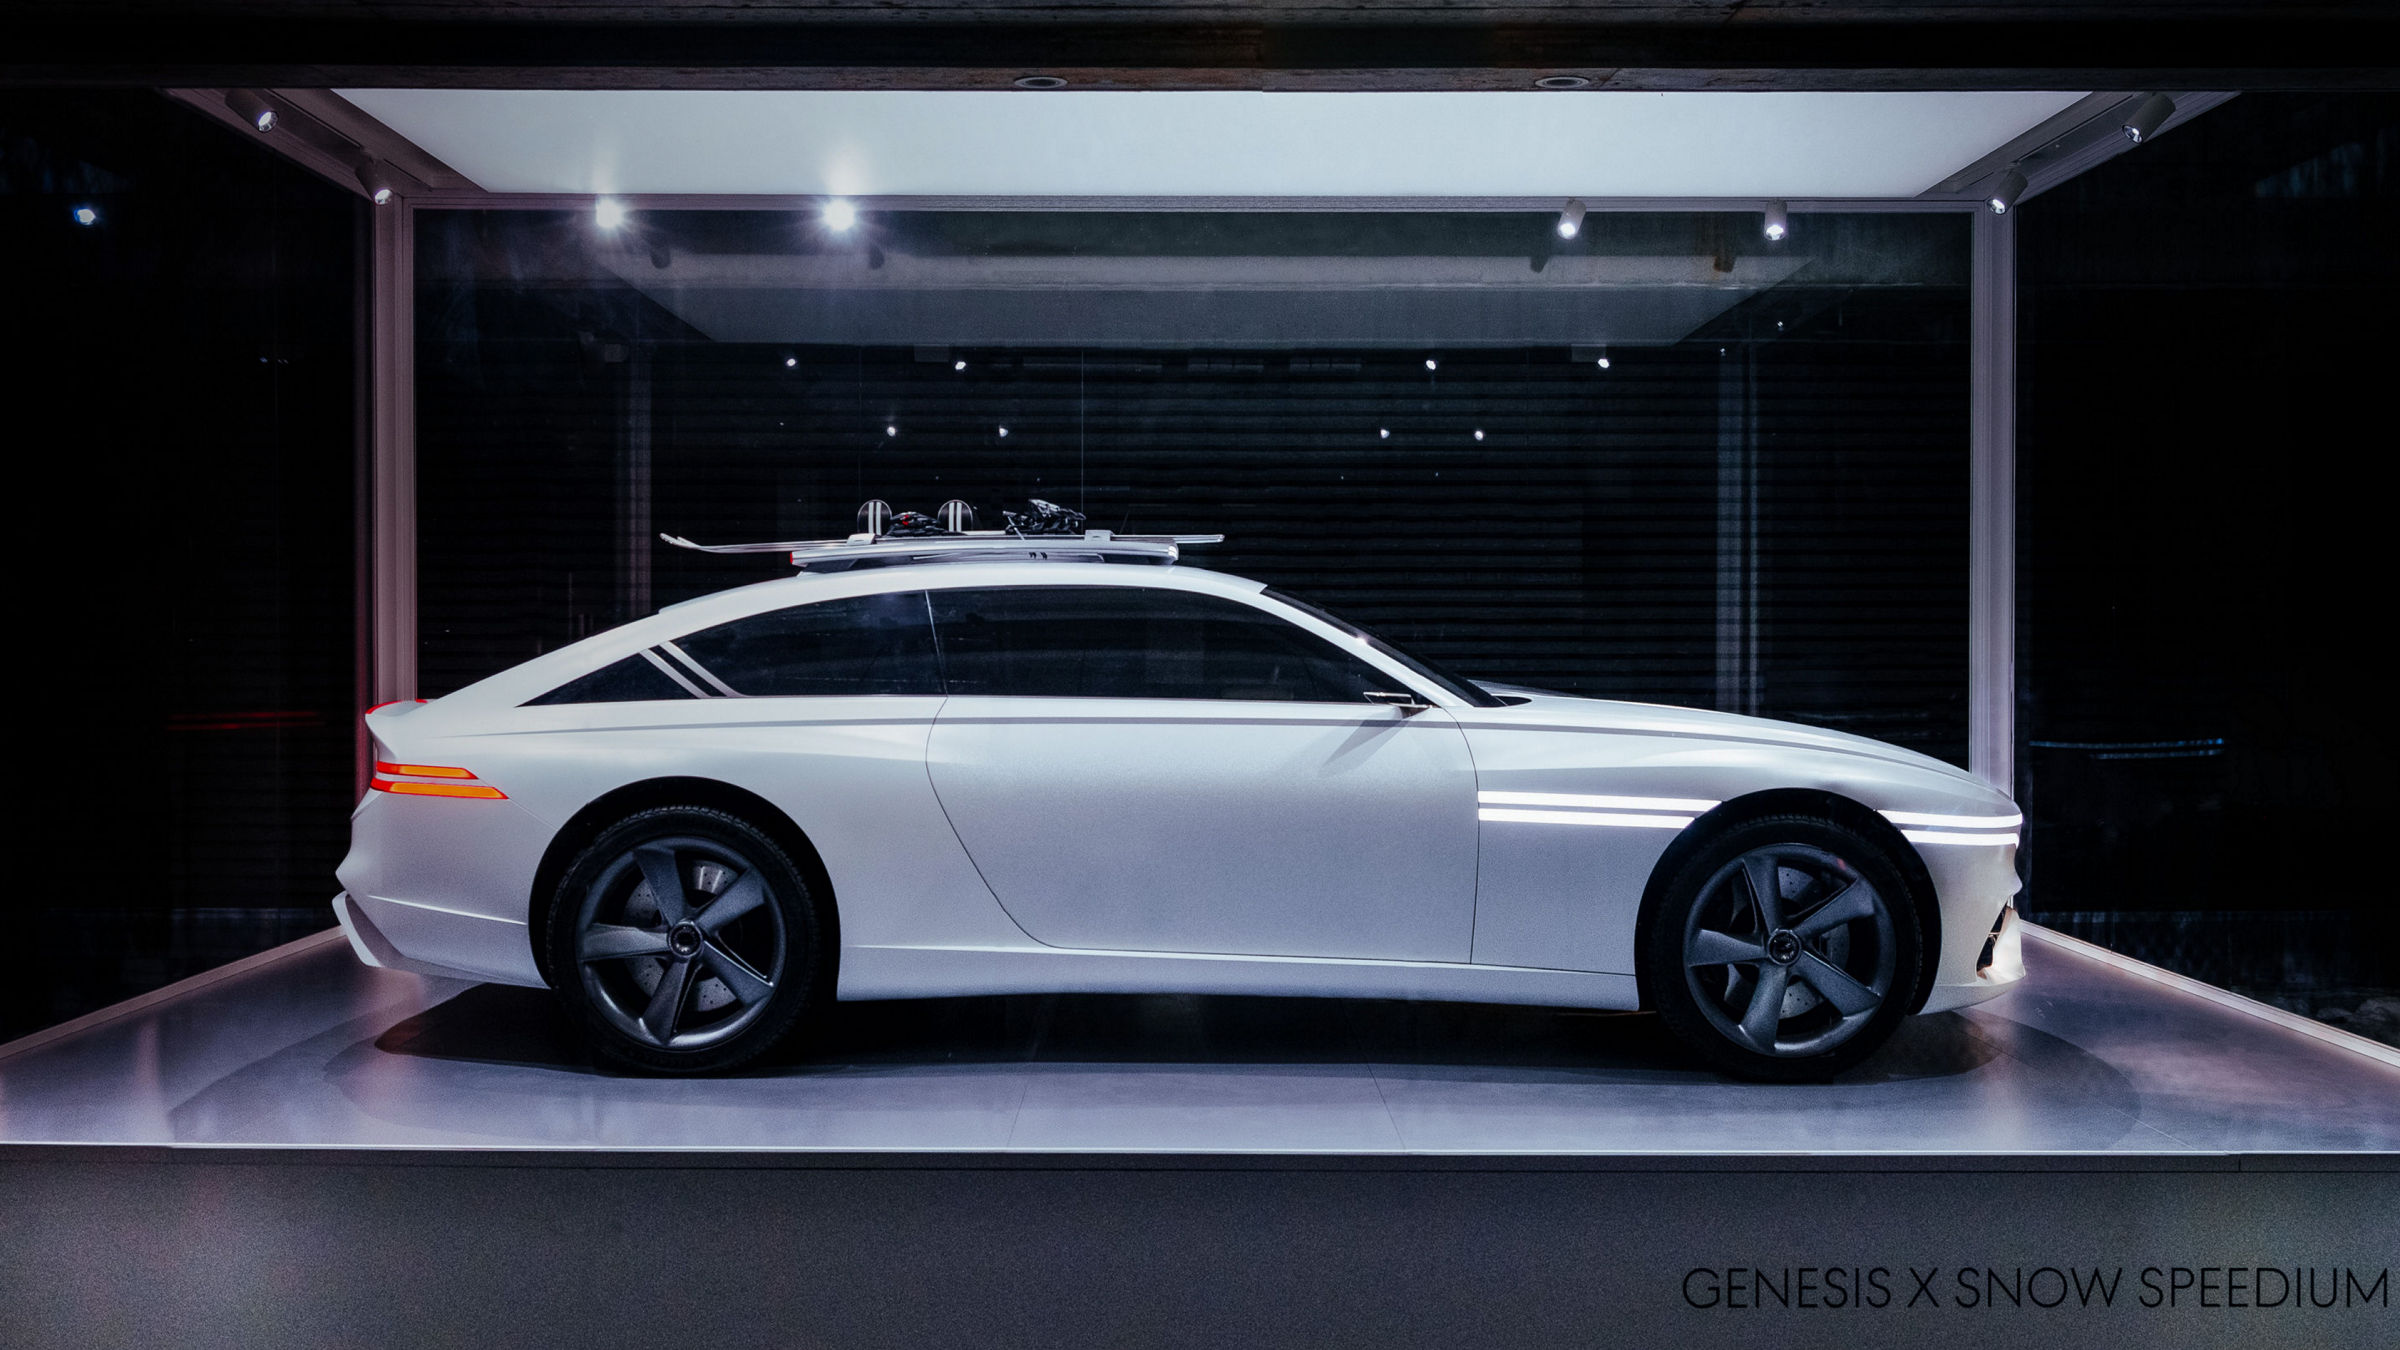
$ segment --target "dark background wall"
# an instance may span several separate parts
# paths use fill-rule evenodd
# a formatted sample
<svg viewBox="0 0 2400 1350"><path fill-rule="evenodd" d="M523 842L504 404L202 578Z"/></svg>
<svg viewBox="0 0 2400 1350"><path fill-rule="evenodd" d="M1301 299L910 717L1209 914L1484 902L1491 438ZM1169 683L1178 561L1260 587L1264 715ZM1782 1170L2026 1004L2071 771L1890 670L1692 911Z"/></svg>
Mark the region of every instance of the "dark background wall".
<svg viewBox="0 0 2400 1350"><path fill-rule="evenodd" d="M10 758L20 875L6 902L37 978L0 982L0 1040L323 927L353 793L353 466L355 199L152 92L0 93L0 253L13 260L5 292L5 443L11 472L12 619L25 647Z"/></svg>
<svg viewBox="0 0 2400 1350"><path fill-rule="evenodd" d="M2400 985L2400 923L2382 847L2399 801L2390 645L2393 324L2400 284L2400 98L2249 94L2024 206L2021 221L2019 792L2031 818L2028 903L2037 918L2208 980L2303 1010L2338 1011Z"/></svg>

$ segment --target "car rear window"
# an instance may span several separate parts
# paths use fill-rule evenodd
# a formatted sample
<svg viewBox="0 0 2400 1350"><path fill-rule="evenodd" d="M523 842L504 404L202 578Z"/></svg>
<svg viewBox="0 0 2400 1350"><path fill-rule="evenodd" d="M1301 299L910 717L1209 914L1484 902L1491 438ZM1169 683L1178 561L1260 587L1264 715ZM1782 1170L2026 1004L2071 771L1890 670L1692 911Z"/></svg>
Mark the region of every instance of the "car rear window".
<svg viewBox="0 0 2400 1350"><path fill-rule="evenodd" d="M636 654L583 676L529 701L528 705L545 705L626 702L692 698L692 692L663 672L642 654Z"/></svg>
<svg viewBox="0 0 2400 1350"><path fill-rule="evenodd" d="M940 695L943 691L925 592L913 591L817 602L746 617L678 639L670 655L688 659L703 676L741 696Z"/></svg>

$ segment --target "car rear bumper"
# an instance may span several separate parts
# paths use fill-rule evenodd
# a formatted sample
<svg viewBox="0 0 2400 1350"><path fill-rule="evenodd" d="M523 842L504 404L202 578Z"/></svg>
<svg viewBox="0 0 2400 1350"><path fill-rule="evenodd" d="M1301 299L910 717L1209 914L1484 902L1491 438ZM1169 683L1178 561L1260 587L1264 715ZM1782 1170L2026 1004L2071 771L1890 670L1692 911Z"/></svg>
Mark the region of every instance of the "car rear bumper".
<svg viewBox="0 0 2400 1350"><path fill-rule="evenodd" d="M514 802L405 797L370 791L352 815L351 848L336 871L344 892L334 905L362 960L383 968L544 987L530 944L527 901L533 876L551 831Z"/></svg>
<svg viewBox="0 0 2400 1350"><path fill-rule="evenodd" d="M367 966L448 978L539 987L547 987L533 963L522 924L398 901L343 892L332 899L332 908L358 959ZM523 960L510 959L521 950Z"/></svg>

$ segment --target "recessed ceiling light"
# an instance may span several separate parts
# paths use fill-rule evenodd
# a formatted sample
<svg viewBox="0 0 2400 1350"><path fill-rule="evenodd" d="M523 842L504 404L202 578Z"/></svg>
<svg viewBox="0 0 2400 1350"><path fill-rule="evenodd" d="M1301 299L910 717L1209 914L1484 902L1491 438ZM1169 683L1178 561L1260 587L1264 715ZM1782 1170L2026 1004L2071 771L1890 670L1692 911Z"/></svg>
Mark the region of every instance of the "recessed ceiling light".
<svg viewBox="0 0 2400 1350"><path fill-rule="evenodd" d="M355 175L356 179L374 205L381 206L389 204L394 199L394 191L389 176L379 162L370 157L361 159L356 166Z"/></svg>
<svg viewBox="0 0 2400 1350"><path fill-rule="evenodd" d="M2003 215L2013 208L2028 187L2027 178L2013 166L2002 174L1994 184L1987 198L1987 205L1994 215Z"/></svg>
<svg viewBox="0 0 2400 1350"><path fill-rule="evenodd" d="M836 198L827 202L821 210L821 219L828 228L836 232L845 232L855 225L857 218L855 205L845 199Z"/></svg>
<svg viewBox="0 0 2400 1350"><path fill-rule="evenodd" d="M1063 88L1068 82L1062 77L1038 75L1030 75L1018 78L1013 81L1015 87L1032 90L1047 90Z"/></svg>
<svg viewBox="0 0 2400 1350"><path fill-rule="evenodd" d="M1789 232L1788 210L1784 202L1772 202L1767 204L1764 211L1763 230L1765 237L1770 241L1782 241Z"/></svg>
<svg viewBox="0 0 2400 1350"><path fill-rule="evenodd" d="M87 226L95 225L99 217L95 209L87 204L74 208L71 214L73 219L80 225Z"/></svg>
<svg viewBox="0 0 2400 1350"><path fill-rule="evenodd" d="M594 204L595 220L600 228L613 230L624 223L628 215L628 208L620 201L609 198L601 198Z"/></svg>
<svg viewBox="0 0 2400 1350"><path fill-rule="evenodd" d="M229 108L260 132L265 133L275 130L278 120L278 113L255 90L237 89L227 93L225 100Z"/></svg>
<svg viewBox="0 0 2400 1350"><path fill-rule="evenodd" d="M1588 87L1592 82L1591 78L1574 75L1552 75L1537 79L1534 83L1538 88L1552 90L1578 89Z"/></svg>
<svg viewBox="0 0 2400 1350"><path fill-rule="evenodd" d="M2122 124L2123 133L2133 144L2140 144L2156 135L2175 111L2175 105L2171 98L2163 94L2153 93L2139 103Z"/></svg>
<svg viewBox="0 0 2400 1350"><path fill-rule="evenodd" d="M1433 371L1438 368L1436 359L1428 358L1424 362L1425 368L1429 371Z"/></svg>

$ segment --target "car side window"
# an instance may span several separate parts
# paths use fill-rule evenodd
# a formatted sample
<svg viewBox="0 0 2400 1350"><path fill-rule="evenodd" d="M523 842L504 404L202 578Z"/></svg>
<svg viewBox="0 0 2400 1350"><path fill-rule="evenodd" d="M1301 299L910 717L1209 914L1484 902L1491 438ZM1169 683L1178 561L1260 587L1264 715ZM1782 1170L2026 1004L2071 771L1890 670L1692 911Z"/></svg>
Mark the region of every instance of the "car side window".
<svg viewBox="0 0 2400 1350"><path fill-rule="evenodd" d="M754 696L940 695L942 683L924 591L911 591L824 601L753 615L697 632L666 645L666 656L694 667L706 693Z"/></svg>
<svg viewBox="0 0 2400 1350"><path fill-rule="evenodd" d="M527 706L631 702L695 698L689 687L667 674L651 659L638 653L578 678L528 701Z"/></svg>
<svg viewBox="0 0 2400 1350"><path fill-rule="evenodd" d="M1140 587L1039 586L935 590L930 597L950 694L1362 703L1367 690L1393 690L1396 681L1334 646L1271 614L1219 597Z"/></svg>

